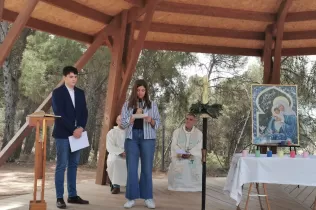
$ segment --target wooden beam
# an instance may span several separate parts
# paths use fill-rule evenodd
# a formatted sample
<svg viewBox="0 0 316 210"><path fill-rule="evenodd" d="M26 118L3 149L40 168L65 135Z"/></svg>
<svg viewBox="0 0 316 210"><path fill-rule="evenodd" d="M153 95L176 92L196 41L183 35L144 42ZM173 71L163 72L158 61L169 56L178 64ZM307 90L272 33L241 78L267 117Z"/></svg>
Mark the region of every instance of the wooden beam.
<svg viewBox="0 0 316 210"><path fill-rule="evenodd" d="M26 136L28 136L32 129L28 126L28 122L26 122L17 132L15 135L8 143L0 152L0 166L8 159L18 146L22 144L23 140ZM100 33L95 39L93 42L76 63L74 66L79 70L83 68L84 66L93 55L99 47L103 42L103 39L105 35L106 34ZM43 111L47 112L51 106L51 102L52 94L51 92L48 96L41 104L36 110L37 111L43 110ZM62 79L55 88L56 88L63 84L64 82Z"/></svg>
<svg viewBox="0 0 316 210"><path fill-rule="evenodd" d="M310 30L306 31L302 31L288 32L284 32L283 35L283 40L295 40L312 39L316 39L316 30Z"/></svg>
<svg viewBox="0 0 316 210"><path fill-rule="evenodd" d="M143 0L123 0L125 1L133 5L133 6L140 7L144 7L145 5L145 1Z"/></svg>
<svg viewBox="0 0 316 210"><path fill-rule="evenodd" d="M3 15L4 5L4 1L6 0L0 0L0 20L3 20Z"/></svg>
<svg viewBox="0 0 316 210"><path fill-rule="evenodd" d="M132 76L135 71L137 62L141 51L143 48L144 43L146 36L151 24L153 15L155 11L155 9L159 1L160 0L153 0L146 4L146 14L138 35L137 39L134 44L131 52L130 59L128 63L121 87L120 94L120 100L119 105L121 106L125 100L126 96L126 92Z"/></svg>
<svg viewBox="0 0 316 210"><path fill-rule="evenodd" d="M228 29L216 28L189 26L172 24L158 23L152 23L149 30L152 32L159 32L177 34L193 35L204 36L220 37L229 38L258 40L264 40L264 33L260 32L259 32L236 30ZM136 30L140 30L142 22L136 22Z"/></svg>
<svg viewBox="0 0 316 210"><path fill-rule="evenodd" d="M286 18L285 22L298 22L303 21L316 20L316 11L303 11L305 12L300 12L288 13L287 17Z"/></svg>
<svg viewBox="0 0 316 210"><path fill-rule="evenodd" d="M295 56L312 55L316 55L316 47L308 47L304 48L283 48L282 51L282 56Z"/></svg>
<svg viewBox="0 0 316 210"><path fill-rule="evenodd" d="M40 0L46 3L62 9L76 14L87 18L104 24L108 24L113 18L113 16L108 15L79 3L73 0Z"/></svg>
<svg viewBox="0 0 316 210"><path fill-rule="evenodd" d="M292 3L292 0L283 0L281 4L278 12L277 19L276 27L277 31L276 38L274 56L273 67L273 71L272 75L271 84L280 84L280 74L281 60L282 42L283 38L284 26L285 19L287 15L289 9Z"/></svg>
<svg viewBox="0 0 316 210"><path fill-rule="evenodd" d="M202 36L206 36L226 38L242 39L253 40L265 40L265 33L261 32L248 31L242 30L235 30L231 29L215 28L204 27L190 26L173 24L159 23L152 23L150 27L149 31L154 32L159 32L175 34L193 35ZM316 39L316 30L311 30L307 31L284 32L283 40L293 40L312 39ZM135 23L135 30L139 30L142 22L139 21Z"/></svg>
<svg viewBox="0 0 316 210"><path fill-rule="evenodd" d="M26 2L25 3L23 9L18 16L9 31L0 47L0 65L1 67L3 63L6 58L10 52L11 49L17 39L25 26L30 16L37 4L39 0L30 0Z"/></svg>
<svg viewBox="0 0 316 210"><path fill-rule="evenodd" d="M271 68L272 50L273 38L272 36L273 26L271 23L267 28L265 32L265 41L263 55L264 69L263 78L263 82L264 84L268 84L271 73Z"/></svg>
<svg viewBox="0 0 316 210"><path fill-rule="evenodd" d="M132 46L134 42L134 37L135 26L135 22L133 22L127 25L126 36L124 45L123 60L123 72L125 73L127 65L129 61L130 56L132 51L133 46Z"/></svg>
<svg viewBox="0 0 316 210"><path fill-rule="evenodd" d="M111 37L107 36L105 39L105 43L110 50L114 49L113 48L113 39Z"/></svg>
<svg viewBox="0 0 316 210"><path fill-rule="evenodd" d="M111 63L109 75L105 105L103 125L101 132L101 135L99 143L99 150L98 165L96 177L96 184L105 185L107 178L106 174L107 165L106 140L106 136L108 132L113 126L119 111L120 110L117 105L119 98L119 94L116 94L120 91L120 87L122 75L122 59L124 44L124 40L126 31L127 19L127 12L122 12L121 23L119 33L114 36L113 41L114 41L112 50Z"/></svg>
<svg viewBox="0 0 316 210"><path fill-rule="evenodd" d="M213 7L204 5L188 4L173 2L162 1L157 7L156 10L165 12L174 13L203 16L216 17L228 18L246 20L259 21L270 22L274 22L276 19L275 14L271 13L261 12L249 11L237 9L224 8L218 7Z"/></svg>
<svg viewBox="0 0 316 210"><path fill-rule="evenodd" d="M262 56L262 50L260 49L241 48L214 46L207 45L187 44L179 43L157 42L145 41L144 45L144 49L155 50L167 50L171 51L190 52L208 53L221 54L234 55L253 56Z"/></svg>
<svg viewBox="0 0 316 210"><path fill-rule="evenodd" d="M26 26L33 29L42 31L57 35L57 36L61 36L66 38L78 41L83 43L87 43L91 44L93 41L93 36L76 31L60 26L53 24L40 20L31 17L26 24ZM5 9L4 8L3 15L3 20L9 21L10 22L14 22L18 15L18 13Z"/></svg>
<svg viewBox="0 0 316 210"><path fill-rule="evenodd" d="M224 8L218 7L214 7L202 5L191 4L187 4L175 2L163 1L157 6L156 10L158 11L174 13L182 14L195 15L214 17L229 18L235 19L256 21L269 22L274 22L278 19L274 13L262 12L251 11L236 9ZM301 21L316 20L316 11L305 11L303 12L299 12L289 13L286 18L286 22L296 22Z"/></svg>

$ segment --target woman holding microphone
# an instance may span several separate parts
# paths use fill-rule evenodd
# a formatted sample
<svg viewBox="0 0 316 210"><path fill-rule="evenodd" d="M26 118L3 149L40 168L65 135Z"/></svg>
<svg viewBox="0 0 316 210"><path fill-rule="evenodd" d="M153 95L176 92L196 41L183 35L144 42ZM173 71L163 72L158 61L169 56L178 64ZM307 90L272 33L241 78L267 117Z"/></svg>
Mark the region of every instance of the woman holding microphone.
<svg viewBox="0 0 316 210"><path fill-rule="evenodd" d="M127 172L126 197L128 199L124 206L126 208L132 208L135 204L135 199L141 198L145 200L145 204L148 208L153 209L155 208L155 204L153 200L153 194L152 171L155 148L156 130L158 129L160 122L160 118L157 105L155 102L149 100L148 87L147 83L141 79L135 81L129 100L124 103L121 114L122 118L122 127L127 129L125 145ZM141 171L140 180L138 180L138 169L139 157L141 161ZM142 114L141 118L135 119L134 114Z"/></svg>

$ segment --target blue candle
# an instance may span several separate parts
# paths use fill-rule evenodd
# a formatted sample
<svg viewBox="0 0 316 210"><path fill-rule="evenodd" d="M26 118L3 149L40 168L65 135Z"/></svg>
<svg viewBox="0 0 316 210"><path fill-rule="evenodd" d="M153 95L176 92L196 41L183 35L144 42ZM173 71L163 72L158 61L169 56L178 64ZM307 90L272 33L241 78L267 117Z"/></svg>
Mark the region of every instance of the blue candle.
<svg viewBox="0 0 316 210"><path fill-rule="evenodd" d="M272 151L267 151L267 157L272 157Z"/></svg>

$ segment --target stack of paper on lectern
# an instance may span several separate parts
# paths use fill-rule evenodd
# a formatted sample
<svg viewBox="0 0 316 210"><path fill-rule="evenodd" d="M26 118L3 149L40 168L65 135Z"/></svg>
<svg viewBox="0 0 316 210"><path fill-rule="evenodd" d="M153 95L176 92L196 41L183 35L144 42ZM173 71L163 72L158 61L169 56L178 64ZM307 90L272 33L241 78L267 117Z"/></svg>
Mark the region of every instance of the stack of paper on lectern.
<svg viewBox="0 0 316 210"><path fill-rule="evenodd" d="M60 116L46 113L42 110L39 111L37 111L27 116L28 117L53 117L57 118L58 116L58 118L62 116Z"/></svg>
<svg viewBox="0 0 316 210"><path fill-rule="evenodd" d="M82 134L80 138L78 138L78 139L73 136L69 136L69 140L71 151L72 152L85 148L89 146L89 143L87 133L85 130L83 133L82 131Z"/></svg>

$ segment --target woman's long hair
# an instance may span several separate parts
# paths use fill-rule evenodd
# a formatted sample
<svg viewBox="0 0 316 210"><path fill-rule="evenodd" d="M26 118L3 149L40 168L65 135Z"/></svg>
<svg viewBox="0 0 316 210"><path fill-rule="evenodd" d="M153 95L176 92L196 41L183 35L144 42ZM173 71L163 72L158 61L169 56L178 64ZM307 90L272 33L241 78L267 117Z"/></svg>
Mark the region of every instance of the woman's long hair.
<svg viewBox="0 0 316 210"><path fill-rule="evenodd" d="M151 107L151 101L149 99L148 90L148 86L145 80L141 79L137 80L136 80L132 89L132 91L128 101L128 107L131 108L137 108L137 105L139 101L137 94L137 88L141 86L143 86L145 89L145 94L143 99L145 103L144 105L144 109L146 106L149 110Z"/></svg>

